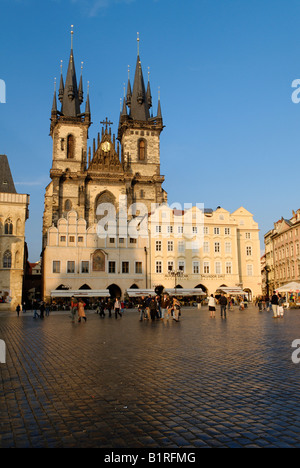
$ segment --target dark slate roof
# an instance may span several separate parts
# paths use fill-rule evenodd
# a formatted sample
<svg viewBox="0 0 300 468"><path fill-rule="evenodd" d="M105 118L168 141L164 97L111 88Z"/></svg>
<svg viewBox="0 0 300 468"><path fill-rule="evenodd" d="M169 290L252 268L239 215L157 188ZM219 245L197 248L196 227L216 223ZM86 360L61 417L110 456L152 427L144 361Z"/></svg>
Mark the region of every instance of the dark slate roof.
<svg viewBox="0 0 300 468"><path fill-rule="evenodd" d="M131 106L130 113L131 117L135 120L143 121L147 121L150 117L149 108L150 107L148 102L147 95L145 88L140 58L138 55L135 74L133 87L131 99Z"/></svg>
<svg viewBox="0 0 300 468"><path fill-rule="evenodd" d="M61 111L62 115L69 117L78 117L80 114L80 105L82 101L82 80L78 90L76 75L73 50L72 48L71 50L69 62L66 79L64 87L62 77L60 86L61 100L62 104Z"/></svg>
<svg viewBox="0 0 300 468"><path fill-rule="evenodd" d="M9 193L17 193L15 187L7 157L6 155L0 155L0 192Z"/></svg>

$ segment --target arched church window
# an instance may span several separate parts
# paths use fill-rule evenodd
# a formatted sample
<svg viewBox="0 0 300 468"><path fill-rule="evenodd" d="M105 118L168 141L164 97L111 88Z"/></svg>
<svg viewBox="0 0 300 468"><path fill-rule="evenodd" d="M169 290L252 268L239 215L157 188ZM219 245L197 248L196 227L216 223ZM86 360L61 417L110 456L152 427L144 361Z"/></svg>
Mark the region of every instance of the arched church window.
<svg viewBox="0 0 300 468"><path fill-rule="evenodd" d="M3 268L7 268L7 269L11 268L12 264L12 256L10 251L6 251L3 256Z"/></svg>
<svg viewBox="0 0 300 468"><path fill-rule="evenodd" d="M72 208L72 204L70 200L68 198L65 202L65 211L67 211L67 212L71 210Z"/></svg>
<svg viewBox="0 0 300 468"><path fill-rule="evenodd" d="M11 220L10 218L5 221L5 228L4 230L5 234L13 234L13 225Z"/></svg>
<svg viewBox="0 0 300 468"><path fill-rule="evenodd" d="M70 159L74 159L75 155L75 141L74 136L70 134L67 138L67 158Z"/></svg>
<svg viewBox="0 0 300 468"><path fill-rule="evenodd" d="M110 214L114 215L113 214L115 207L116 201L114 196L111 192L107 191L105 191L101 193L95 198L95 218L96 222L99 222L104 216L108 216L106 210L104 213L104 207L111 206L111 210Z"/></svg>
<svg viewBox="0 0 300 468"><path fill-rule="evenodd" d="M96 250L93 255L92 258L92 267L93 271L100 271L104 272L105 270L105 255L102 250Z"/></svg>
<svg viewBox="0 0 300 468"><path fill-rule="evenodd" d="M141 139L138 143L138 159L141 161L145 161L146 157L146 144L145 140Z"/></svg>
<svg viewBox="0 0 300 468"><path fill-rule="evenodd" d="M22 223L20 218L18 218L16 225L16 234L18 235L22 235Z"/></svg>

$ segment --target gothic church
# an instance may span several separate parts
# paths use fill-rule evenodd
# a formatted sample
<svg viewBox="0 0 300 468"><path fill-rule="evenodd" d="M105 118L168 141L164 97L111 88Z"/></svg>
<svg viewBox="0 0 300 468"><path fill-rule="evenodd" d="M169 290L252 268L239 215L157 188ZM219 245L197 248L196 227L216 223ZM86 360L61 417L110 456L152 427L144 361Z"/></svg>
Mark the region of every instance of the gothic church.
<svg viewBox="0 0 300 468"><path fill-rule="evenodd" d="M108 273L120 274L119 283L123 283L123 288L116 287L117 293L123 292L134 283L145 287L144 266L140 260L140 256L144 259L146 245L139 245L139 240L124 239L117 235L110 239L103 241L97 238L96 227L98 221L97 208L102 203L112 203L118 213L120 197L127 196L127 205L142 202L150 212L151 204L167 202L167 195L162 186L164 178L160 173L160 137L163 127L160 99L158 101L157 114L154 118L151 112L152 100L149 78L146 88L144 81L140 57L138 51L134 80L132 85L128 77L127 91L120 114L117 138L111 134L111 122L107 119L102 122L103 126L97 137L93 139L92 148L88 148L89 131L91 124L90 97L88 90L84 111L80 107L84 104L83 93L82 73L78 85L76 73L72 40L70 56L65 81L61 72L58 96L61 106L58 110L56 89L54 93L51 115L50 134L53 141L52 166L50 172L51 183L46 187L43 222L43 283L44 298L49 298L51 289L64 288L74 290L84 287L95 289L108 288L110 281ZM131 262L130 247L134 249L135 265L128 267ZM118 258L111 260L110 249L116 250L117 246ZM126 259L122 260L122 248L127 250ZM128 275L124 283L124 271ZM140 246L141 255L138 252Z"/></svg>

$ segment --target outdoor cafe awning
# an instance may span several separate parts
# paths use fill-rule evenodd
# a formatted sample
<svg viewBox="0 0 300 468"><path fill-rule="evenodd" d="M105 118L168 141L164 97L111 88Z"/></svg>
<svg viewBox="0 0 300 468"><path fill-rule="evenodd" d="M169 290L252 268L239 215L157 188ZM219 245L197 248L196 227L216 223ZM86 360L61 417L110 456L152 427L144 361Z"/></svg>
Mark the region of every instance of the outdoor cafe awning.
<svg viewBox="0 0 300 468"><path fill-rule="evenodd" d="M127 289L127 293L129 297L139 297L152 295L156 295L155 290L153 289Z"/></svg>
<svg viewBox="0 0 300 468"><path fill-rule="evenodd" d="M239 295L243 295L248 294L240 288L238 287L222 287L218 289L217 292L223 292L224 294Z"/></svg>
<svg viewBox="0 0 300 468"><path fill-rule="evenodd" d="M106 289L107 290L52 290L51 293L51 297L59 297L63 298L63 297L67 298L68 297L108 297L110 296L110 292Z"/></svg>
<svg viewBox="0 0 300 468"><path fill-rule="evenodd" d="M206 295L201 288L183 289L185 288L172 288L170 289L165 289L164 292L172 296L204 296Z"/></svg>
<svg viewBox="0 0 300 468"><path fill-rule="evenodd" d="M294 282L293 282L286 284L281 287L276 289L276 291L280 293L281 292L296 292L300 291L300 283Z"/></svg>

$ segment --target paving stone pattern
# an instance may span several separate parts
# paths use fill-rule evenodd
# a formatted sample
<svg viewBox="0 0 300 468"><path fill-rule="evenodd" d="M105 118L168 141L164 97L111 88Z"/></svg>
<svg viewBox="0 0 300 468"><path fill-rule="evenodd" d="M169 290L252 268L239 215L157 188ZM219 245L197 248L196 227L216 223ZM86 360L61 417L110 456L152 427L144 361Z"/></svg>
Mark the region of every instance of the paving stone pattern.
<svg viewBox="0 0 300 468"><path fill-rule="evenodd" d="M273 319L271 314L251 307L245 311L235 309L222 320L218 312L215 319L210 319L207 308L183 310L180 322L140 322L137 311L126 311L122 318L101 318L93 312L87 312L87 323L71 323L68 313L53 313L42 320L33 318L30 312L18 316L5 314L0 316L0 338L6 342L7 352L5 364L0 364L0 448L149 448L269 447L300 447L300 399L299 394L300 366L291 361L293 340L300 338L300 311L288 311L283 319Z"/></svg>

